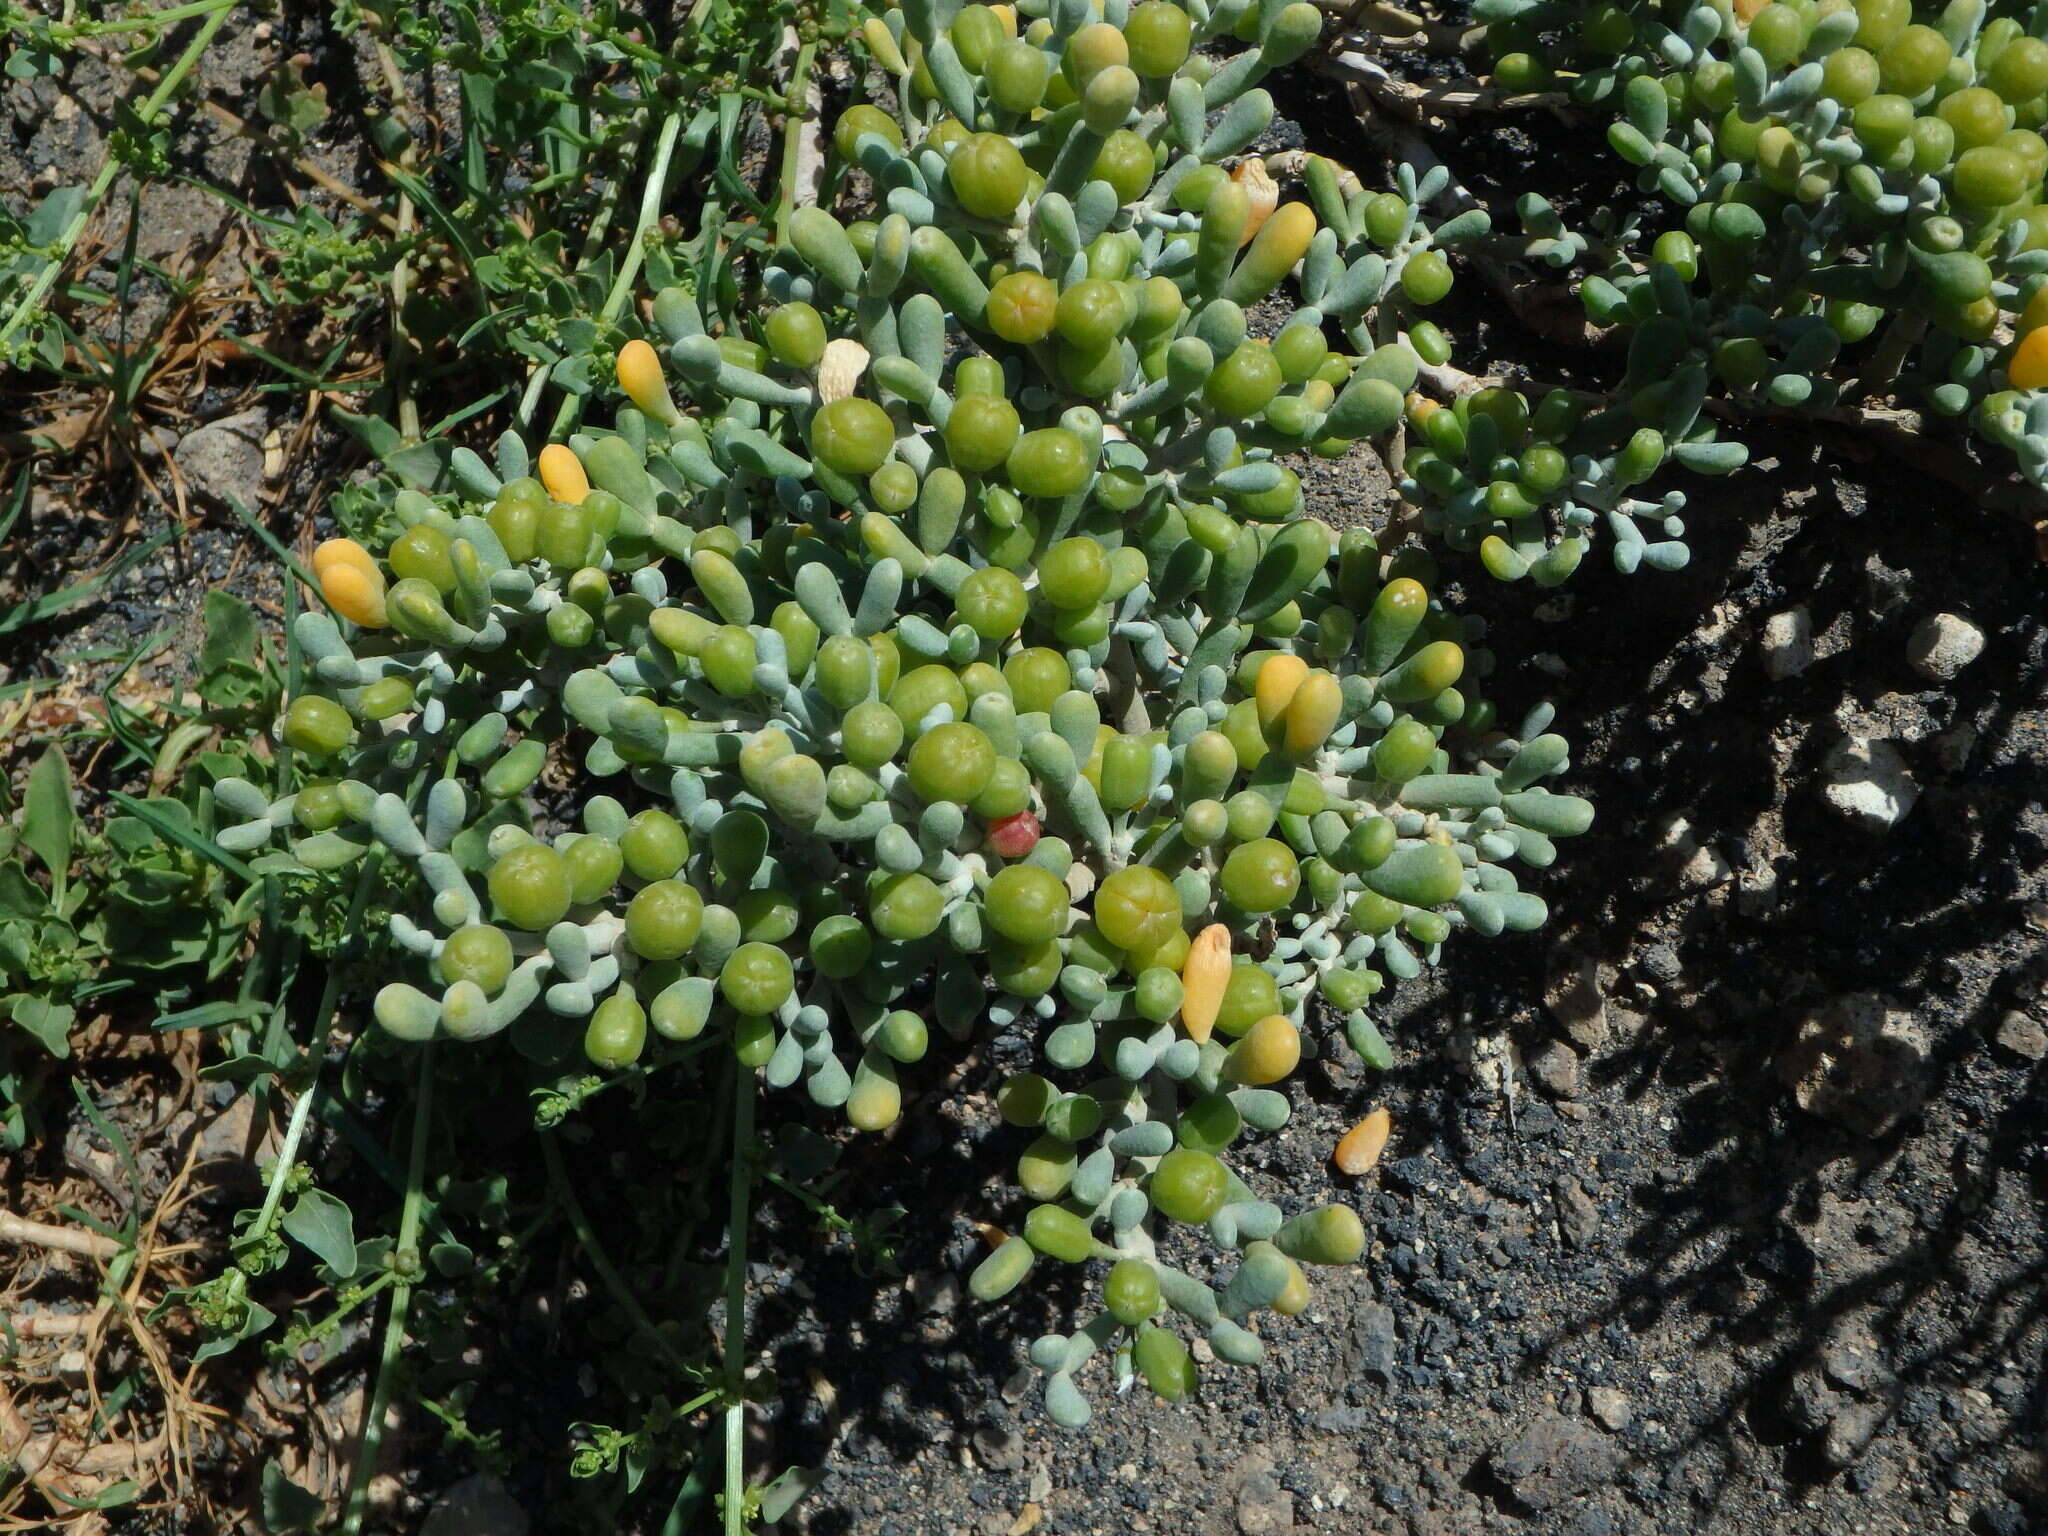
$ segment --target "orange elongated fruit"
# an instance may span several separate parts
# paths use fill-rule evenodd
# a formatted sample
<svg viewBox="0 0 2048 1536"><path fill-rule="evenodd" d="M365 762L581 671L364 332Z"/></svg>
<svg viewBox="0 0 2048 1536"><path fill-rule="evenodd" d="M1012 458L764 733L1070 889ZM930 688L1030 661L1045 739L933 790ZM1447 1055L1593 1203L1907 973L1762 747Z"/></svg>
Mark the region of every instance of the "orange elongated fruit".
<svg viewBox="0 0 2048 1536"><path fill-rule="evenodd" d="M1391 1118L1389 1110L1383 1106L1369 1113L1348 1131L1338 1142L1333 1152L1333 1162L1340 1171L1348 1175L1359 1176L1371 1171L1377 1164L1388 1141L1391 1129Z"/></svg>
<svg viewBox="0 0 2048 1536"><path fill-rule="evenodd" d="M1193 939L1182 968L1183 995L1180 1012L1182 1022L1189 1036L1198 1043L1206 1042L1212 1035L1231 973L1230 933L1227 925L1216 923L1203 928Z"/></svg>

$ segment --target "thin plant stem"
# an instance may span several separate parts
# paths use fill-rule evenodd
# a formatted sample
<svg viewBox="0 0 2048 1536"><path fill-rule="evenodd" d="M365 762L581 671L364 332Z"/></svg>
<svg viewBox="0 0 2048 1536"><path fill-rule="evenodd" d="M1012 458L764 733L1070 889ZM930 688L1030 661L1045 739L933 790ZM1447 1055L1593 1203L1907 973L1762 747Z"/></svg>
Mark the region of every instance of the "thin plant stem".
<svg viewBox="0 0 2048 1536"><path fill-rule="evenodd" d="M666 183L683 123L683 115L679 110L665 117L657 140L654 158L647 177L631 239L597 318L602 326L614 322L623 310L643 262L646 236L659 219ZM551 441L560 441L580 413L583 398L572 394L564 399L548 435Z"/></svg>
<svg viewBox="0 0 2048 1536"><path fill-rule="evenodd" d="M399 432L408 442L419 442L422 436L419 411L407 377L412 348L404 313L411 286L410 243L417 213L409 193L400 188L397 215L397 240L401 251L393 265L390 280L391 304L391 332L387 358L387 380L396 402ZM400 166L410 173L416 163L403 75L388 44L378 42L376 54L401 125L407 129L408 143L400 157Z"/></svg>
<svg viewBox="0 0 2048 1536"><path fill-rule="evenodd" d="M161 30L222 9L222 0L193 0L193 3L170 7L160 12L105 21L61 22L50 26L49 36L60 41L89 37L136 34Z"/></svg>
<svg viewBox="0 0 2048 1536"><path fill-rule="evenodd" d="M45 299L123 166L111 157L103 163L78 210L66 226L33 283L0 328L0 353L4 353L7 343ZM190 15L206 15L205 23L135 114L139 127L149 127L228 19L234 0L206 0L204 8L189 7Z"/></svg>
<svg viewBox="0 0 2048 1536"><path fill-rule="evenodd" d="M571 1185L553 1133L544 1131L539 1138L552 1192L562 1208L587 1258L615 1301L658 1353L684 1374L698 1374L676 1352L652 1320L629 1285L610 1260Z"/></svg>
<svg viewBox="0 0 2048 1536"><path fill-rule="evenodd" d="M726 1304L724 1351L725 1406L724 1421L724 1536L745 1536L745 1409L746 1269L756 1090L753 1069L735 1062L728 1230L728 1255L725 1280Z"/></svg>
<svg viewBox="0 0 2048 1536"><path fill-rule="evenodd" d="M406 1187L394 1257L399 1265L391 1296L374 1385L368 1405L351 1481L342 1529L343 1536L357 1536L367 1509L368 1491L382 1439L383 1422L388 1405L393 1374L403 1346L414 1282L423 1269L418 1247L424 1189L426 1153L431 1125L434 1078L433 1041L422 1046Z"/></svg>
<svg viewBox="0 0 2048 1536"><path fill-rule="evenodd" d="M294 1104L266 1192L264 1203L243 1241L252 1246L261 1241L275 1223L292 1166L314 1108L319 1089L318 1068L337 1017L342 971L338 956L327 965L327 974L316 1013L318 1024L307 1054L315 1075ZM362 915L381 868L383 849L378 845L366 853L343 932L359 935L362 927Z"/></svg>
<svg viewBox="0 0 2048 1536"><path fill-rule="evenodd" d="M796 207L797 183L807 122L807 101L809 78L816 52L815 42L805 42L800 47L791 74L787 91L788 107L785 116L779 199L774 221L778 243L785 243L788 222Z"/></svg>

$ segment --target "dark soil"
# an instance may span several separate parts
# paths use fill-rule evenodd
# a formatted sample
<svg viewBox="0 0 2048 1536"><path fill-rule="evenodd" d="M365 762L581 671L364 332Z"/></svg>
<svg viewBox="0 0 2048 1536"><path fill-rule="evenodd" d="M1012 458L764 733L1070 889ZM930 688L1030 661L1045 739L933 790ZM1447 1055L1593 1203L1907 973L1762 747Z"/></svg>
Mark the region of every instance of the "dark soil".
<svg viewBox="0 0 2048 1536"><path fill-rule="evenodd" d="M1366 1215L1372 1247L1359 1269L1324 1274L1306 1315L1265 1321L1266 1365L1206 1368L1198 1401L1173 1409L1090 1377L1095 1422L1071 1435L1047 1423L1024 1348L1087 1302L1080 1282L1043 1267L1020 1299L982 1308L957 1283L982 1251L970 1222L1016 1215L989 1199L1023 1139L998 1123L990 1094L1024 1047L998 1041L967 1061L960 1092L916 1105L898 1136L849 1150L861 1202L907 1209L894 1248L905 1277L875 1277L787 1200L769 1200L752 1335L781 1384L755 1464L826 1469L788 1527L818 1533L1233 1532L1918 1532L1946 1525L2003 1536L2048 1528L2044 1299L2048 1017L2048 587L2026 532L1890 459L1843 460L1794 432L1754 436L1755 463L1730 479L1687 483L1693 561L1683 573L1622 578L1590 560L1563 597L1470 583L1464 599L1490 618L1504 715L1548 697L1577 753L1563 786L1597 801L1600 821L1530 882L1554 910L1541 935L1453 943L1444 973L1399 989L1381 1021L1400 1062L1385 1078L1363 1071L1339 1040L1295 1085L1293 1123L1244 1152L1245 1177L1289 1205L1347 1197ZM236 524L217 510L191 538L3 657L17 675L59 673L64 659L189 622L195 592L269 567ZM565 1428L586 1398L579 1359L534 1349L521 1314L468 1320L490 1390L476 1420L506 1429L510 1488L540 1526L560 1506ZM1865 831L1823 799L1823 761L1845 734L1895 743L1922 794L1889 832ZM1808 1020L1869 993L1892 1011L1893 1054L1849 1052L1852 1090L1798 1104L1787 1083ZM339 438L322 428L267 498L279 537L298 538L320 487L355 467ZM1311 511L1380 520L1392 495L1380 464L1362 450L1309 480ZM1908 637L1921 619L1963 614L1987 636L1983 656L1943 685L1908 664ZM12 93L0 187L15 197L64 122ZM1384 1103L1396 1127L1383 1163L1361 1182L1333 1174L1327 1153L1347 1125ZM1772 681L1760 660L1764 621L1798 606L1810 612L1818 659L1799 676ZM37 506L36 578L103 547L75 534L76 504ZM1555 365L1510 319L1491 314L1478 356ZM418 1426L414 1512L439 1490L433 1426ZM340 1371L330 1418L361 1412L361 1372ZM224 1488L248 1490L250 1467L211 1463ZM209 395L208 417L244 403Z"/></svg>

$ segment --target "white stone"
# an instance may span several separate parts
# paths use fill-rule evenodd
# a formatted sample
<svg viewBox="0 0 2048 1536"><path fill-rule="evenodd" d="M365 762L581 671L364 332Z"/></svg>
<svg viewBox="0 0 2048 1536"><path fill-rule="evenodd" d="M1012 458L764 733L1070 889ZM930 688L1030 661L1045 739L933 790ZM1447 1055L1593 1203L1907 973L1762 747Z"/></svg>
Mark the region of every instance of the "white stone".
<svg viewBox="0 0 2048 1536"><path fill-rule="evenodd" d="M1763 663L1766 675L1774 681L1782 681L1799 675L1811 666L1815 657L1810 613L1803 605L1771 617L1765 624L1762 637Z"/></svg>
<svg viewBox="0 0 2048 1536"><path fill-rule="evenodd" d="M265 460L263 444L268 430L267 414L261 406L201 426L186 434L173 451L173 459L188 487L207 499L225 506L236 500L253 510L263 490Z"/></svg>
<svg viewBox="0 0 2048 1536"><path fill-rule="evenodd" d="M1922 620L1914 629L1908 643L1908 658L1914 668L1928 678L1944 682L1951 680L1981 654L1985 644L1984 632L1964 617L1950 613L1936 613Z"/></svg>
<svg viewBox="0 0 2048 1536"><path fill-rule="evenodd" d="M1910 811L1921 793L1898 749L1890 742L1850 736L1831 751L1823 765L1823 793L1831 809L1869 832L1886 832L1899 823Z"/></svg>

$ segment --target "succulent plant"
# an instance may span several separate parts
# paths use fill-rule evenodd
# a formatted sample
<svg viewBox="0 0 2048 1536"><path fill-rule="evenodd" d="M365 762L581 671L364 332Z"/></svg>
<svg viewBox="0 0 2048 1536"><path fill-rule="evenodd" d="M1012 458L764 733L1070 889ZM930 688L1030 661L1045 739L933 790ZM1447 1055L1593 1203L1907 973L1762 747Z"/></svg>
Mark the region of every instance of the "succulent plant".
<svg viewBox="0 0 2048 1536"><path fill-rule="evenodd" d="M1971 418L1984 438L2009 450L2027 481L2048 488L2048 339L2034 339L2048 323L2048 209L2041 192L2048 161L2048 9L2036 4L1915 6L1908 0L1700 0L1680 6L1566 0L1479 0L1498 79L1515 89L1559 87L1575 102L1612 114L1606 138L1673 218L1646 252L1622 244L1581 287L1589 318L1630 332L1629 407L1662 382L1666 407L1715 387L1742 409L1835 410L1893 394L1940 417Z"/></svg>
<svg viewBox="0 0 2048 1536"><path fill-rule="evenodd" d="M1231 1362L1258 1358L1250 1314L1306 1304L1304 1266L1355 1260L1364 1232L1341 1203L1288 1213L1246 1186L1221 1159L1243 1130L1279 1127L1290 1105L1276 1086L1315 1051L1318 998L1371 1063L1389 1059L1368 1009L1385 976L1412 977L1459 930L1531 930L1546 914L1511 866L1546 867L1592 808L1542 785L1568 764L1545 707L1506 732L1483 695L1482 627L1430 594L1431 561L1306 517L1288 452L1389 426L1416 365L1399 339L1335 352L1328 334L1374 309L1399 266L1222 171L1273 115L1257 79L1314 41L1314 6L1271 6L1247 50L1220 64L1194 50L1244 16L1244 5L1056 3L1043 17L924 0L867 24L869 49L897 77L896 112L853 105L832 135L845 166L864 175L878 218L846 224L821 206L794 211L759 313L707 314L676 288L654 298L649 336L619 350L614 425L530 451L508 433L491 463L458 451L451 495L400 494L401 533L379 557L343 539L320 546L313 569L330 609L295 625L312 686L289 704L278 737L333 776L283 800L236 780L219 797L242 821L219 841L244 853L281 841L303 867L392 858L418 877L418 901L390 921L412 969L376 996L378 1022L403 1039L509 1037L534 1060L622 1066L661 1044L724 1037L743 1062L867 1131L891 1124L932 1032L1009 1031L1034 1043L1042 1066L1003 1085L1003 1117L1035 1133L1016 1170L1031 1208L972 1275L976 1297L1000 1297L1039 1262L1104 1263L1101 1313L1032 1347L1056 1421L1087 1418L1075 1374L1099 1350L1170 1398L1194 1379L1175 1313ZM1237 1262L1216 1285L1160 1256L1158 1239L1197 1228ZM1271 337L1254 336L1246 311L1299 269L1305 298Z"/></svg>

